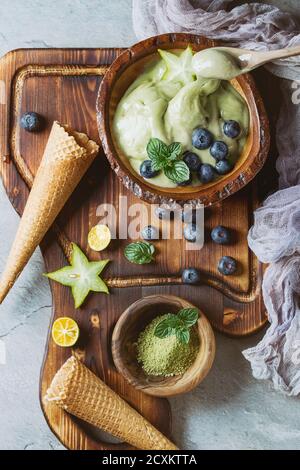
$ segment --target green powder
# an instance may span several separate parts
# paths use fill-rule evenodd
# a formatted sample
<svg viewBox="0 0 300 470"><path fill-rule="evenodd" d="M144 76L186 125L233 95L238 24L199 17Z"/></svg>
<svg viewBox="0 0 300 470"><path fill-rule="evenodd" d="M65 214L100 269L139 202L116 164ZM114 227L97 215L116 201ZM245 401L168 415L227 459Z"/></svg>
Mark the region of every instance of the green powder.
<svg viewBox="0 0 300 470"><path fill-rule="evenodd" d="M184 344L178 340L175 334L169 336L164 338L159 338L154 335L155 327L163 320L171 316L171 314L166 314L155 318L145 329L139 336L137 344L137 358L147 375L164 376L182 375L194 362L199 349L199 337L195 328L191 328L190 333L190 340L188 344Z"/></svg>

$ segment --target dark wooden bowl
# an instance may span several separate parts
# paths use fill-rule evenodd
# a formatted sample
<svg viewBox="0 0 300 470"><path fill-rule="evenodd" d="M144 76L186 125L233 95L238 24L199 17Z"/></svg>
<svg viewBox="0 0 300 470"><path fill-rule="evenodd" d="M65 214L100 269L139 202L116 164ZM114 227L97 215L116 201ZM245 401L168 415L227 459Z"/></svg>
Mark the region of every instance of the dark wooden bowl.
<svg viewBox="0 0 300 470"><path fill-rule="evenodd" d="M128 87L143 70L146 64L155 57L158 48L165 49L184 49L190 44L195 52L206 48L213 47L220 44L197 35L182 33L170 33L150 38L136 44L122 53L112 64L101 83L97 100L97 118L99 133L105 153L112 167L125 186L132 191L140 198L148 202L159 204L177 202L183 204L189 202L196 204L201 203L207 206L218 202L236 192L248 183L259 171L262 167L268 154L270 144L269 125L262 99L251 76L247 74L230 81L236 90L244 97L248 106L250 115L250 130L243 152L231 173L211 183L196 187L160 188L143 179L140 175L133 170L127 158L123 155L114 138L112 130L112 124L117 105Z"/></svg>
<svg viewBox="0 0 300 470"><path fill-rule="evenodd" d="M181 308L194 307L189 302L176 296L166 295L152 295L143 298L132 304L120 317L114 329L112 337L112 353L114 362L117 369L127 380L131 384L136 388L148 394L163 397L172 396L187 392L196 387L205 377L209 371L213 363L215 355L215 340L213 331L205 315L200 311L197 327L200 341L200 346L199 351L194 363L183 375L164 378L163 377L151 376L146 375L136 358L136 343L139 335L152 320L157 316L164 313L177 313Z"/></svg>

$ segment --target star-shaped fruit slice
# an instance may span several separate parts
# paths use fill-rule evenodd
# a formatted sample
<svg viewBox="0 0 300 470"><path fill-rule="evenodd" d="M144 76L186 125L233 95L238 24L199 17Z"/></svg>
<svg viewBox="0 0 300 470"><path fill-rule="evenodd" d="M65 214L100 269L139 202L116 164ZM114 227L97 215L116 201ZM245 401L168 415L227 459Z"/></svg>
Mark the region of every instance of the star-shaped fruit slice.
<svg viewBox="0 0 300 470"><path fill-rule="evenodd" d="M104 281L99 276L110 260L94 261L90 262L86 256L76 244L72 243L71 265L58 270L54 272L45 274L45 276L63 285L71 288L75 304L75 308L79 308L83 303L86 298L91 291L96 292L102 292L107 294L109 293L108 288Z"/></svg>
<svg viewBox="0 0 300 470"><path fill-rule="evenodd" d="M192 49L189 45L179 56L175 54L165 50L157 50L164 61L167 67L167 69L163 77L163 81L164 80L175 82L180 82L185 85L194 81L195 79L195 73L192 67L192 63L193 53Z"/></svg>

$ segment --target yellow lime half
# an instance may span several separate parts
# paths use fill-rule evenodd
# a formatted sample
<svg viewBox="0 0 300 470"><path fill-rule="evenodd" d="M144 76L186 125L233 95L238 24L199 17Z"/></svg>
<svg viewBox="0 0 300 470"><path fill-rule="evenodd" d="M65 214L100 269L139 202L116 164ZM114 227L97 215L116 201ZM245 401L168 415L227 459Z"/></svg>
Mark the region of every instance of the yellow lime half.
<svg viewBox="0 0 300 470"><path fill-rule="evenodd" d="M52 337L54 342L59 346L66 347L70 347L74 345L77 341L79 337L79 328L77 324L73 319L66 317L61 317L56 319L52 327Z"/></svg>
<svg viewBox="0 0 300 470"><path fill-rule="evenodd" d="M109 228L105 225L95 225L90 231L88 237L88 243L91 249L95 251L101 251L105 249L109 244L111 240L111 233Z"/></svg>

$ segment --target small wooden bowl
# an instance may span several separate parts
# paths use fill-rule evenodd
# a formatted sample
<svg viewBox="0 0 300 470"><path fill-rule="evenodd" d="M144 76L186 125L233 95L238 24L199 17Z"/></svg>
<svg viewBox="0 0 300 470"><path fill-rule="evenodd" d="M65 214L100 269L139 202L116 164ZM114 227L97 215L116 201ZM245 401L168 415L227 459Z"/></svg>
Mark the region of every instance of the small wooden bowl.
<svg viewBox="0 0 300 470"><path fill-rule="evenodd" d="M113 63L103 78L99 91L97 101L97 119L99 132L103 147L111 166L125 186L140 198L150 203L169 204L175 201L181 204L186 202L208 206L218 202L234 193L246 185L259 171L262 167L268 154L270 143L269 125L262 99L251 76L247 73L230 82L244 98L248 106L250 115L250 125L249 134L243 152L233 170L228 174L211 183L196 187L160 188L143 179L140 175L133 170L127 157L123 155L115 140L112 128L113 120L118 103L129 86L144 69L145 65L157 56L157 49L184 49L190 44L195 52L221 44L197 35L182 33L172 33L153 37L140 42L123 52Z"/></svg>
<svg viewBox="0 0 300 470"><path fill-rule="evenodd" d="M112 337L112 354L115 365L120 374L124 376L126 380L136 388L150 395L163 397L172 396L187 392L196 387L205 377L209 371L213 363L215 355L215 339L213 331L207 319L203 313L199 310L198 330L200 342L200 346L199 351L194 363L183 375L164 378L163 377L151 376L146 375L136 357L136 343L139 335L152 320L159 315L165 313L177 313L181 308L193 307L193 305L187 301L178 297L169 295L152 295L143 298L132 304L121 316L115 326Z"/></svg>

